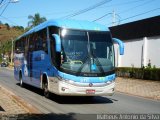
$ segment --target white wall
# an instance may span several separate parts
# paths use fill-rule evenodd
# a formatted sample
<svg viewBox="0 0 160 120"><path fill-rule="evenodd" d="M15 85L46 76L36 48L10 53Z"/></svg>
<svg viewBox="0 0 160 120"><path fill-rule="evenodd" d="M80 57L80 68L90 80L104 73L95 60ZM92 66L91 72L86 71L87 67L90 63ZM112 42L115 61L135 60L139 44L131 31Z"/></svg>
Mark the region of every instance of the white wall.
<svg viewBox="0 0 160 120"><path fill-rule="evenodd" d="M148 42L147 40L148 44L147 54L148 52L147 56L146 60L147 59L148 62L150 58L151 62L152 67L154 65L158 68L160 68L160 36L155 36L157 37L152 37L148 38Z"/></svg>
<svg viewBox="0 0 160 120"><path fill-rule="evenodd" d="M147 38L147 37L136 39L135 39L124 41L125 48L124 55L122 56L118 55L119 53L118 45L117 44L113 45L115 46L115 65L119 67L133 67L131 66L137 67L141 67L142 65L147 66L149 59L151 60L151 64L152 66L155 65L156 67L160 67L160 36L156 36L158 37L151 37Z"/></svg>

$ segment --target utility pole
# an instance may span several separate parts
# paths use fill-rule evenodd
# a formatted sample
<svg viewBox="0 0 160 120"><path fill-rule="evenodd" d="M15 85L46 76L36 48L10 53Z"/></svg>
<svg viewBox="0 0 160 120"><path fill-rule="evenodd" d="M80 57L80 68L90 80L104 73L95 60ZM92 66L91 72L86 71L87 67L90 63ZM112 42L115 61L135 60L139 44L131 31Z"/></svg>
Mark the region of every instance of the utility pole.
<svg viewBox="0 0 160 120"><path fill-rule="evenodd" d="M115 10L113 10L112 17L112 26L115 26L115 21L116 17Z"/></svg>
<svg viewBox="0 0 160 120"><path fill-rule="evenodd" d="M12 44L11 57L11 67L13 64L13 41L14 41L12 37Z"/></svg>

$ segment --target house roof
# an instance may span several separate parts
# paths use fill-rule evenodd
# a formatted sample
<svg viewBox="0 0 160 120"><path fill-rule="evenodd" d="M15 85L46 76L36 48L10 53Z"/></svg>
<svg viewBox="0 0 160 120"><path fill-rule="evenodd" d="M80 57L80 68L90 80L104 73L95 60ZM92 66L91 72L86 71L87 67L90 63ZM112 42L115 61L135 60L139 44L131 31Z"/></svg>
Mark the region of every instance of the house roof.
<svg viewBox="0 0 160 120"><path fill-rule="evenodd" d="M109 28L112 34L112 36L120 39L123 40L135 39L137 38L148 37L160 35L160 16L155 16L150 18L137 21L124 24L112 27Z"/></svg>

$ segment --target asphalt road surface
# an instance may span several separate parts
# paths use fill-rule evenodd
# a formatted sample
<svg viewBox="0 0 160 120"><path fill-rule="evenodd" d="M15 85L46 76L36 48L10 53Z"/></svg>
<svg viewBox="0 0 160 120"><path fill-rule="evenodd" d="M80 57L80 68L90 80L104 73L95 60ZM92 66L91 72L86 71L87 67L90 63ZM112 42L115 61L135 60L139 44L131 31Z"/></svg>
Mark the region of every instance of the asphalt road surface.
<svg viewBox="0 0 160 120"><path fill-rule="evenodd" d="M49 99L45 98L43 95L42 91L36 88L27 85L23 88L20 87L18 83L19 82L14 79L13 71L5 68L0 68L0 84L20 97L38 109L42 114L37 117L40 118L47 117L44 119L50 119L54 118L54 120L59 120L63 119L67 120L86 119L97 119L97 113L98 115L107 114L155 114L160 114L160 102L155 100L151 100L132 96L116 92L113 96L109 96L95 97L92 100L86 99L83 97L61 97L54 95Z"/></svg>

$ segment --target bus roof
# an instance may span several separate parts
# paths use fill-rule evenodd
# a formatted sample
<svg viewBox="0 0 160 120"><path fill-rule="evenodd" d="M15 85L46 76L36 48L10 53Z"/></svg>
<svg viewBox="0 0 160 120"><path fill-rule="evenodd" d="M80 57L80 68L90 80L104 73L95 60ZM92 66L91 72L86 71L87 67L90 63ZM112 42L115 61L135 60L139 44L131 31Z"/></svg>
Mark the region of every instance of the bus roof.
<svg viewBox="0 0 160 120"><path fill-rule="evenodd" d="M69 29L73 29L84 30L88 30L103 31L109 31L109 30L106 26L93 22L76 20L62 19L58 19L56 20L49 20L44 22L28 31L28 32L25 33L21 36L19 38L23 37L32 33L36 32L45 28L49 26L53 26Z"/></svg>

